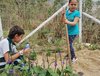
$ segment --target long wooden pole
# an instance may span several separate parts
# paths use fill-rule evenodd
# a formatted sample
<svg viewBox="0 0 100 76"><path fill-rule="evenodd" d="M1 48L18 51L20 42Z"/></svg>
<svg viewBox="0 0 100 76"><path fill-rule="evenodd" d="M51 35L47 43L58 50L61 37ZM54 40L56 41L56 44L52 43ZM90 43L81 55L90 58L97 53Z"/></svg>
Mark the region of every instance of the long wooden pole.
<svg viewBox="0 0 100 76"><path fill-rule="evenodd" d="M69 38L68 33L68 29L66 25L66 37L67 47L67 51L69 60L69 64L72 68L71 56L70 49Z"/></svg>
<svg viewBox="0 0 100 76"><path fill-rule="evenodd" d="M67 24L65 25L66 27L66 40L67 46L67 50L68 56L69 64L72 68L71 56L70 49L69 37L68 32ZM67 7L67 11L69 8L70 7ZM68 1L69 3L69 0ZM66 17L66 16L65 15L65 17Z"/></svg>

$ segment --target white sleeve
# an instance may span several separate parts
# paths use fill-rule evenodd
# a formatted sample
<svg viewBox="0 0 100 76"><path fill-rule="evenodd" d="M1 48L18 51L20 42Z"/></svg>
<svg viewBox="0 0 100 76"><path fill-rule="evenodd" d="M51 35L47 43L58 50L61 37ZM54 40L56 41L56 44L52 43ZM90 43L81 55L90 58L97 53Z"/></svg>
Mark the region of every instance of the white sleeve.
<svg viewBox="0 0 100 76"><path fill-rule="evenodd" d="M9 44L8 40L6 40L2 43L2 47L3 53L4 54L9 51Z"/></svg>

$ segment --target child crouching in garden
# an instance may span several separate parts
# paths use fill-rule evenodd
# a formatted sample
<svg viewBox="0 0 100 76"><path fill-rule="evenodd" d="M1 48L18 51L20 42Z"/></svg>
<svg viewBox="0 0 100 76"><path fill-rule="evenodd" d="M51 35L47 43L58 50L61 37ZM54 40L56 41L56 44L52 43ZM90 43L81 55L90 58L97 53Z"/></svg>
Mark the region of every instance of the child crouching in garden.
<svg viewBox="0 0 100 76"><path fill-rule="evenodd" d="M13 26L10 30L7 38L4 39L0 41L0 69L4 68L7 63L13 63L17 64L18 63L17 58L19 60L22 55L26 54L31 50L29 48L19 51L17 51L15 43L16 43L20 42L24 34L24 31L21 27L17 26Z"/></svg>

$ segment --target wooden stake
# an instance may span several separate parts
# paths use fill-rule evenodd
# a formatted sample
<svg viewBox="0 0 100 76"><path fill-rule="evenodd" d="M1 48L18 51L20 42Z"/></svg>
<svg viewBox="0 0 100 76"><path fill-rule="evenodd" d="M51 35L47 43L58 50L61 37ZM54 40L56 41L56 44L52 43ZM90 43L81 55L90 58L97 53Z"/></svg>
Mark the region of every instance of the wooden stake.
<svg viewBox="0 0 100 76"><path fill-rule="evenodd" d="M66 27L66 37L67 47L67 51L69 60L69 64L72 68L71 57L70 48L69 39L67 26Z"/></svg>

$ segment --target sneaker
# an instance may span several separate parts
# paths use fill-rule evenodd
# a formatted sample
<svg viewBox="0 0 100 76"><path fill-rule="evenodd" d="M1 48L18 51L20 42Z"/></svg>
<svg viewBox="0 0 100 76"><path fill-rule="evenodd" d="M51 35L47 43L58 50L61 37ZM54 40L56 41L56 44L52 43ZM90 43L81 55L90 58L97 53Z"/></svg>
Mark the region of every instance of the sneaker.
<svg viewBox="0 0 100 76"><path fill-rule="evenodd" d="M72 63L75 63L77 60L77 58L73 58L72 61Z"/></svg>

